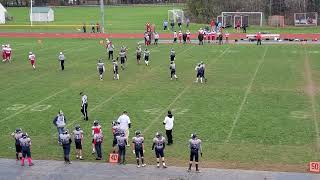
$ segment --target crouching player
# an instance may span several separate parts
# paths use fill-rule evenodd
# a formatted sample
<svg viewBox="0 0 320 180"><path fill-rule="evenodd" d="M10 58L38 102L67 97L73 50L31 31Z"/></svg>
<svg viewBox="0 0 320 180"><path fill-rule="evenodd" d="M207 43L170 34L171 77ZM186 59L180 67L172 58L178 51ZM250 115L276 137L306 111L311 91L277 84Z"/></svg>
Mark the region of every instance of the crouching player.
<svg viewBox="0 0 320 180"><path fill-rule="evenodd" d="M8 62L6 61L10 62L11 60L11 55L12 49L11 49L9 44L8 44L4 46L3 51L3 62Z"/></svg>
<svg viewBox="0 0 320 180"><path fill-rule="evenodd" d="M22 134L22 130L21 128L17 128L11 135L15 140L16 156L16 160L18 161L20 160L22 156L21 151L21 146L19 140L22 136L23 132Z"/></svg>
<svg viewBox="0 0 320 180"><path fill-rule="evenodd" d="M189 140L190 154L190 159L188 171L189 173L191 170L191 169L193 161L195 161L196 171L196 172L200 172L199 169L198 165L199 159L199 152L200 150L200 154L202 158L202 151L201 140L197 138L197 135L195 133L191 135L191 139Z"/></svg>
<svg viewBox="0 0 320 180"><path fill-rule="evenodd" d="M162 161L163 168L167 168L165 162L164 155L165 143L165 139L162 135L161 133L157 132L155 138L154 136L153 141L152 150L155 150L155 153L157 162L157 166L159 169L160 165L160 157Z"/></svg>
<svg viewBox="0 0 320 180"><path fill-rule="evenodd" d="M22 152L21 165L22 166L24 166L24 161L27 156L27 158L29 166L33 166L34 164L32 163L31 154L31 140L28 136L27 133L23 133L20 139L19 140Z"/></svg>
<svg viewBox="0 0 320 180"><path fill-rule="evenodd" d="M136 131L135 133L136 135L137 136L133 137L132 141L133 153L136 155L137 167L140 168L140 163L139 159L141 158L141 166L143 167L147 165L145 164L144 163L144 138L142 136L140 131Z"/></svg>
<svg viewBox="0 0 320 180"><path fill-rule="evenodd" d="M73 134L75 143L76 151L76 159L84 160L83 159L82 152L83 136L83 130L81 130L80 125L76 125L75 127L75 131L74 129Z"/></svg>

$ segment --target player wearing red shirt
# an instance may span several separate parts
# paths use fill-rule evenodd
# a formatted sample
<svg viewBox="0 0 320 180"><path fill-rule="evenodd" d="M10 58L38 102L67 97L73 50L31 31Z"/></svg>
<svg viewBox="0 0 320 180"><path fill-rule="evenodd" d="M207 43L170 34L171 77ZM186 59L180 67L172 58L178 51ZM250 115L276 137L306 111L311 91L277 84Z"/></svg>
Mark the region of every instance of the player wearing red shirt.
<svg viewBox="0 0 320 180"><path fill-rule="evenodd" d="M35 68L35 63L36 59L35 54L31 52L29 52L29 54L28 58L34 70L35 70L36 66Z"/></svg>
<svg viewBox="0 0 320 180"><path fill-rule="evenodd" d="M146 24L146 31L149 32L151 31L150 24L148 21Z"/></svg>
<svg viewBox="0 0 320 180"><path fill-rule="evenodd" d="M257 43L257 45L263 45L261 44L262 40L262 36L260 32L259 31L256 35Z"/></svg>
<svg viewBox="0 0 320 180"><path fill-rule="evenodd" d="M180 30L178 34L179 42L182 43L182 37L183 35L181 31Z"/></svg>
<svg viewBox="0 0 320 180"><path fill-rule="evenodd" d="M191 43L191 34L189 30L188 29L186 33L187 35L187 42Z"/></svg>
<svg viewBox="0 0 320 180"><path fill-rule="evenodd" d="M211 20L210 24L211 30L213 30L215 26L215 21L213 20Z"/></svg>
<svg viewBox="0 0 320 180"><path fill-rule="evenodd" d="M94 136L97 134L102 134L102 128L99 124L99 122L95 120L92 127L92 135L93 139L92 140L92 154L94 154L96 150L95 149Z"/></svg>
<svg viewBox="0 0 320 180"><path fill-rule="evenodd" d="M10 62L11 58L12 49L11 49L9 44L8 44L4 51L6 59L5 60Z"/></svg>

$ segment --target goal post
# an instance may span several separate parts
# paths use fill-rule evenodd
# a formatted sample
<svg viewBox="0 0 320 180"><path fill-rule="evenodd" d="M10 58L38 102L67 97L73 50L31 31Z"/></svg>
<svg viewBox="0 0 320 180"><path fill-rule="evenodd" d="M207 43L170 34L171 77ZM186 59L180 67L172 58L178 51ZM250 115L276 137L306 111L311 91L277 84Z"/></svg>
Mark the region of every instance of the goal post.
<svg viewBox="0 0 320 180"><path fill-rule="evenodd" d="M318 22L317 24L318 18L318 13L316 12L310 12L306 13L294 13L294 25L297 26L317 26Z"/></svg>
<svg viewBox="0 0 320 180"><path fill-rule="evenodd" d="M180 22L185 23L185 20L184 11L180 9L175 9L171 10L168 10L168 20L169 22L173 20L173 21L177 23L177 22L182 21Z"/></svg>
<svg viewBox="0 0 320 180"><path fill-rule="evenodd" d="M231 17L232 19L232 26L236 28L236 24L240 23L241 26L248 26L250 25L263 26L263 13L261 12L222 12L221 14L222 24L225 25L228 20L226 19Z"/></svg>

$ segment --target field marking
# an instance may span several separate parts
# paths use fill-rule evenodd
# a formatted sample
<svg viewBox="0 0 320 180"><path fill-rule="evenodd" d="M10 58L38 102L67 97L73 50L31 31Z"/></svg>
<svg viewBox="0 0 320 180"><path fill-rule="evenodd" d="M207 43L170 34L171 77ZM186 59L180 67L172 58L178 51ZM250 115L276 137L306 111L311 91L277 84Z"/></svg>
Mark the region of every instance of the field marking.
<svg viewBox="0 0 320 180"><path fill-rule="evenodd" d="M163 116L167 110L169 110L172 105L188 90L191 86L193 82L191 83L184 88L183 91L180 92L169 105L165 108L164 109L164 110L160 112L158 116L150 122L148 126L142 131L144 133L148 131L153 125L155 123L159 120L159 118ZM218 56L214 58L216 60L211 63L216 63L220 58L222 56L231 48L229 47L225 49L224 50L219 56ZM188 51L192 48L196 46L191 46L191 48L186 49L183 51L178 54L180 54L186 51ZM207 66L208 68L208 64L209 64L208 62Z"/></svg>
<svg viewBox="0 0 320 180"><path fill-rule="evenodd" d="M2 93L11 89L18 86L29 83L42 77L44 77L50 74L50 72L46 72L48 73L43 73L40 75L30 79L17 84L18 83L14 83L14 85L2 90L0 90L0 93ZM75 47L67 48L69 49L64 50L64 52L71 52L69 51L73 52L71 51L75 50L83 51L81 50L86 49L90 47L86 45L88 44L85 44L85 47L81 48L79 47L83 47L82 46L76 47L76 50L75 48ZM57 47L59 46L55 46L53 47ZM73 60L72 62L69 64L72 64ZM80 50L78 49L80 48ZM58 61L57 62L58 64Z"/></svg>
<svg viewBox="0 0 320 180"><path fill-rule="evenodd" d="M265 60L265 56L266 56L268 49L268 45L264 52L262 57L253 75L248 86L247 90L246 90L242 101L237 112L232 124L231 130L230 130L228 135L225 141L225 143L229 142L232 135L235 127L240 117L241 113L242 110L247 100L247 98L251 90L252 86L257 74L260 69L261 66Z"/></svg>
<svg viewBox="0 0 320 180"><path fill-rule="evenodd" d="M46 98L39 101L30 105L15 113L9 116L5 117L5 118L0 120L0 122L2 122L11 118L23 112L28 109L32 108L37 105L57 95L62 93L68 89L69 88L65 88L65 89L59 91L47 97Z"/></svg>
<svg viewBox="0 0 320 180"><path fill-rule="evenodd" d="M294 111L290 112L290 117L298 119L307 119L312 115L310 113L303 111Z"/></svg>
<svg viewBox="0 0 320 180"><path fill-rule="evenodd" d="M319 157L318 153L320 151L320 139L318 123L317 110L316 108L317 104L316 99L315 101L316 91L316 87L312 77L312 70L310 64L308 53L305 46L304 51L305 49L304 67L304 72L306 77L307 83L306 88L307 94L310 98L313 118L316 134L316 149L318 152L317 151L316 153L316 157Z"/></svg>

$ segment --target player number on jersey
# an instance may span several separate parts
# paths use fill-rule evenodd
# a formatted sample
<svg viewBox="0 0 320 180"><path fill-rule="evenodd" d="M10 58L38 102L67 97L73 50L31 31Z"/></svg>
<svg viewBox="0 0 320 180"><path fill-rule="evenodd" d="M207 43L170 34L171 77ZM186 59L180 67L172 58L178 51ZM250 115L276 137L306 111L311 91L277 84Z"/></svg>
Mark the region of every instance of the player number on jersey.
<svg viewBox="0 0 320 180"><path fill-rule="evenodd" d="M7 108L7 110L16 111L26 108L28 106L25 104L13 104L12 106ZM52 106L50 105L38 105L33 107L29 110L34 111L44 111L50 108Z"/></svg>

